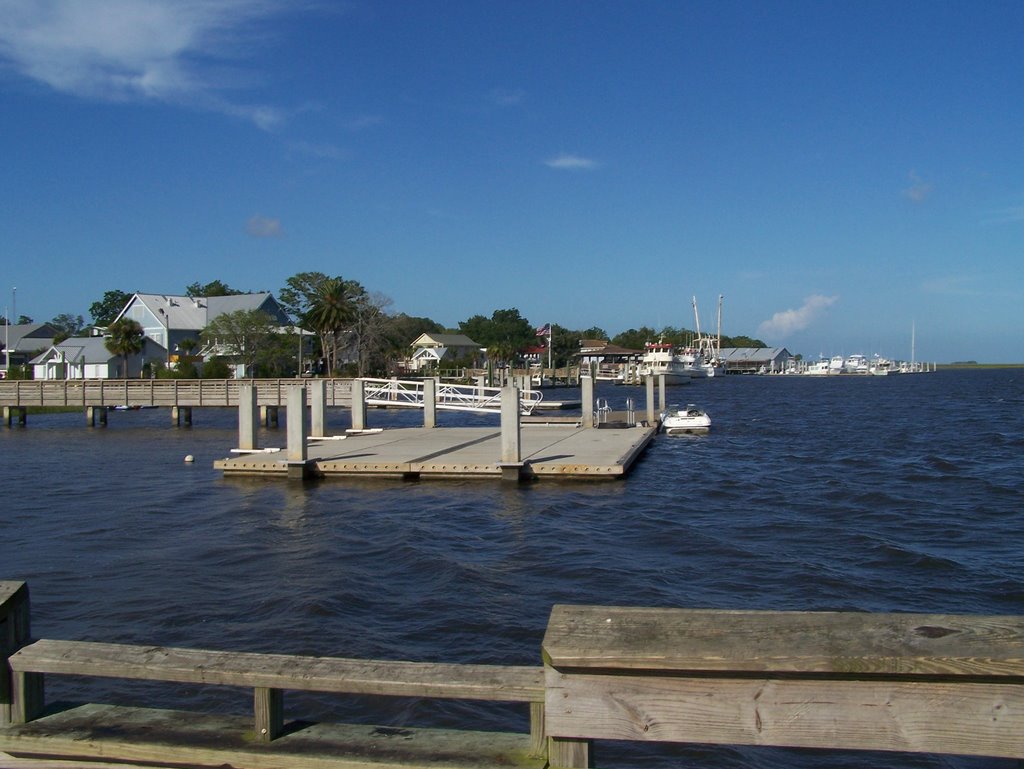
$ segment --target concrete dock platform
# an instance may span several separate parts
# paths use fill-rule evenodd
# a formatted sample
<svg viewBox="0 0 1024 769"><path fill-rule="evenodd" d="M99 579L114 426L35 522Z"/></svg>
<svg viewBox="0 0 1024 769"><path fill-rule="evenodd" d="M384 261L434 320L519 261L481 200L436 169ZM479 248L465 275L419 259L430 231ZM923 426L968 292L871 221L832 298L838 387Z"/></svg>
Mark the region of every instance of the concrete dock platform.
<svg viewBox="0 0 1024 769"><path fill-rule="evenodd" d="M508 466L501 463L501 428L479 427L405 428L357 432L326 438L310 438L302 475L306 477L386 477L407 479L508 478ZM518 474L519 479L616 479L624 477L655 436L656 427L632 427L597 429L557 424L523 424L521 430L521 469ZM284 448L279 452L248 453L215 461L214 466L227 476L250 476L295 477L295 462L288 463Z"/></svg>

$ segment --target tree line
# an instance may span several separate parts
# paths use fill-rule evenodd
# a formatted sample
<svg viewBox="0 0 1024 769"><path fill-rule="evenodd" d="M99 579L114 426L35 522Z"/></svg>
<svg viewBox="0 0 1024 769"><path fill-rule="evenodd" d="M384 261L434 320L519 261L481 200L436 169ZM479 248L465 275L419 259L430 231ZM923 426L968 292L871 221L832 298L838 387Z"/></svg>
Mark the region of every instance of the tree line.
<svg viewBox="0 0 1024 769"><path fill-rule="evenodd" d="M367 290L360 282L318 272L301 272L289 278L274 296L293 325L282 330L277 320L258 310L241 310L217 316L196 339L177 344L178 364L173 371L154 361L154 376L197 377L195 352L200 349L217 349L221 358L203 361L203 376L228 376L228 362L245 364L247 370L265 376L290 376L298 372L303 359L314 373L353 376L392 374L396 362L408 357L410 343L424 333L461 333L485 348L488 361L515 366L527 351L539 351L547 364L547 335L513 308L495 310L490 317L478 314L459 322L457 328L447 328L431 319L390 312L391 300L383 294ZM679 345L695 344L696 332L683 328L632 328L610 337L598 326L578 330L551 323L551 361L557 367L574 364L581 340L604 340L624 349L642 350L645 343L659 340ZM137 321L125 318L114 321L134 294L115 289L107 291L88 307L94 326L106 328L106 348L125 360L142 350L143 332ZM248 294L219 280L206 283L194 282L184 289L189 297L209 297ZM50 321L65 337L86 334L88 327L81 316L62 314ZM766 347L762 341L745 336L721 338L723 347ZM452 367L482 365L482 355L470 354L451 362ZM313 334L312 340L303 336L302 331Z"/></svg>

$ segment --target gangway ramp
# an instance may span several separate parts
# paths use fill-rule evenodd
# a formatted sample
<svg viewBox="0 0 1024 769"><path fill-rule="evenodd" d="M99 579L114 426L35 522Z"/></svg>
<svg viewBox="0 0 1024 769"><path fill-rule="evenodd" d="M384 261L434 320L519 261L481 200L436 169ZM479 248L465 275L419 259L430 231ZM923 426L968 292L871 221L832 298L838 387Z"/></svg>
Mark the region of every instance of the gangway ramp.
<svg viewBox="0 0 1024 769"><path fill-rule="evenodd" d="M500 414L502 388L453 384L434 381L435 408L445 410ZM395 407L424 408L424 396L426 389L426 380L408 380L363 378L364 402L368 405ZM543 394L535 390L521 390L520 395L520 412L528 416L542 402Z"/></svg>

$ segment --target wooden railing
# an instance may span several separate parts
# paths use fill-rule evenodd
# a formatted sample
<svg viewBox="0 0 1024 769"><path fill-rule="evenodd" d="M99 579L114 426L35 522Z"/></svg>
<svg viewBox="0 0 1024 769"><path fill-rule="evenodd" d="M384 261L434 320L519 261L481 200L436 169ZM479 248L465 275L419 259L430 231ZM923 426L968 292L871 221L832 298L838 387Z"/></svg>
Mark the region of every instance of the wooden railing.
<svg viewBox="0 0 1024 769"><path fill-rule="evenodd" d="M170 407L237 406L240 385L255 384L259 406L286 406L288 388L307 384L311 380L291 378L287 379L234 379L224 380L202 379L192 380L180 379L10 380L0 381L0 406L24 407L29 406L51 407L90 406L165 406ZM351 397L351 379L324 379L327 386L326 406L349 406Z"/></svg>
<svg viewBox="0 0 1024 769"><path fill-rule="evenodd" d="M28 593L23 583L0 583L0 662L6 654L12 682L0 681L0 750L32 755L251 767L428 767L586 767L594 764L593 745L600 740L716 744L957 754L1024 758L1024 617L826 612L771 612L554 606L543 643L544 668L362 660L28 639ZM286 723L282 691L293 690L530 703L531 735ZM101 705L45 709L42 676L55 674L169 681L252 688L254 719Z"/></svg>
<svg viewBox="0 0 1024 769"><path fill-rule="evenodd" d="M543 644L546 673L546 732L550 740L550 764L561 767L591 766L594 740L613 740L797 747L1023 757L1024 749L1024 617L822 612L764 612L555 606Z"/></svg>

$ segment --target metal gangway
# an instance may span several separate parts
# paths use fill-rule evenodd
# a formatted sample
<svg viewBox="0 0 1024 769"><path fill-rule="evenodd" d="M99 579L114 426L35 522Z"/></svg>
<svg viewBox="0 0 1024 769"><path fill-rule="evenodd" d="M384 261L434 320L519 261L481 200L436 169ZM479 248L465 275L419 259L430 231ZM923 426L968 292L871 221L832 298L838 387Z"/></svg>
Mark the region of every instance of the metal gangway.
<svg viewBox="0 0 1024 769"><path fill-rule="evenodd" d="M433 380L435 384L435 407L439 409L500 414L502 388L444 383ZM425 380L408 380L363 378L362 382L364 390L364 402L369 405L396 407L424 408ZM536 390L520 390L520 413L530 415L543 399L543 394Z"/></svg>

